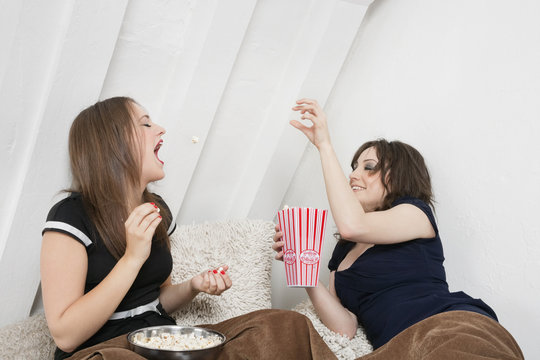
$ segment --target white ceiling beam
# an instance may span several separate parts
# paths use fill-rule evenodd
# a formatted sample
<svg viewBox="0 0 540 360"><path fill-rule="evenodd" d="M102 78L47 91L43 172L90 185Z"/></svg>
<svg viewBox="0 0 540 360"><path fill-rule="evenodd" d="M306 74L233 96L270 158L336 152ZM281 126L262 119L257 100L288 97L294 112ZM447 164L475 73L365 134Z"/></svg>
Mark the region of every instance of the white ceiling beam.
<svg viewBox="0 0 540 360"><path fill-rule="evenodd" d="M2 0L0 3L0 9L3 9L0 13L0 46L2 50L0 53L0 86L2 86L4 75L7 68L7 65L11 57L11 51L17 35L16 35L22 13L22 9L25 1L14 1Z"/></svg>
<svg viewBox="0 0 540 360"><path fill-rule="evenodd" d="M190 87L186 90L178 87L178 98L175 102L173 87L167 96L167 104L161 115L169 118L166 123L168 133L165 137L176 141L165 142L162 153L166 168L166 178L157 184L156 191L163 194L174 214L180 209L202 150L206 143L206 137L209 132L235 62L247 28L250 22L256 0L235 0L233 1L218 1L213 13L213 17L194 69L185 79L180 78L184 73L181 68L176 72L175 77L177 83L188 82ZM186 58L186 62L192 69L195 58ZM186 221L181 209L178 216L180 222ZM196 136L200 139L197 144L191 143L192 136ZM191 41L190 46L197 45Z"/></svg>
<svg viewBox="0 0 540 360"><path fill-rule="evenodd" d="M153 0L131 0L125 14L123 22L100 98L105 99L115 96L128 96L132 97L147 109L156 122L161 124L160 111L179 59L184 55L185 49L184 42L191 40L185 37L187 30L192 24L194 11L192 1L188 0L169 1ZM201 7L197 1L196 8ZM200 1L204 3L209 1Z"/></svg>

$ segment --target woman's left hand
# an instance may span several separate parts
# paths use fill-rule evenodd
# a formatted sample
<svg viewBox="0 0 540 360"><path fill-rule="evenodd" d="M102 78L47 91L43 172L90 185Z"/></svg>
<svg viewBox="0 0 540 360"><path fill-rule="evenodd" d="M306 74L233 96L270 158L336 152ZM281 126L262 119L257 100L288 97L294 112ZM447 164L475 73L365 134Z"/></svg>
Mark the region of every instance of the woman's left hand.
<svg viewBox="0 0 540 360"><path fill-rule="evenodd" d="M302 114L301 119L311 121L313 125L310 127L304 125L296 120L291 120L290 124L304 133L309 140L318 148L326 144L330 144L330 137L327 125L327 119L324 111L316 100L304 98L296 101L297 105L292 108L293 110L298 111Z"/></svg>
<svg viewBox="0 0 540 360"><path fill-rule="evenodd" d="M227 290L232 286L232 282L230 278L227 273L228 267L227 265L223 265L215 269L211 269L205 272L199 274L195 276L191 279L191 286L194 292L203 292L207 293L211 295L220 295Z"/></svg>

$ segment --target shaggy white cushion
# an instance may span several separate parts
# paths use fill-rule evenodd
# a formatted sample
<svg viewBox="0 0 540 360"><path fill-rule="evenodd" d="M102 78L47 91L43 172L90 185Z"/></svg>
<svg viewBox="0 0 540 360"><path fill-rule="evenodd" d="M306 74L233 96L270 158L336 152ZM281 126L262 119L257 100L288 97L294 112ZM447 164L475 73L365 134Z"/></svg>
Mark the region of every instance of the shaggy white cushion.
<svg viewBox="0 0 540 360"><path fill-rule="evenodd" d="M5 360L33 360L52 359L54 354L55 345L48 329L44 314L40 313L15 324L6 326L0 330L0 359Z"/></svg>
<svg viewBox="0 0 540 360"><path fill-rule="evenodd" d="M273 257L271 246L274 226L272 222L249 220L237 220L224 222L179 226L171 237L171 251L173 259L172 281L176 283L189 278L199 272L225 264L231 266L228 272L233 282L233 286L221 296L211 296L200 293L191 304L172 315L179 324L192 324L214 323L252 311L271 307L270 293L271 289L270 270ZM55 347L43 314L38 314L18 323L0 329L0 360L33 360L52 359Z"/></svg>
<svg viewBox="0 0 540 360"><path fill-rule="evenodd" d="M366 335L362 327L359 327L354 338L350 340L346 337L334 332L326 327L322 322L316 313L316 312L309 298L294 307L293 310L298 312L308 317L312 322L315 328L329 347L340 360L356 359L373 351L372 345L367 339Z"/></svg>
<svg viewBox="0 0 540 360"><path fill-rule="evenodd" d="M173 255L173 261L172 282L176 283L189 279L198 273L216 268L225 263L229 266L228 274L233 282L232 287L220 296L213 296L205 294L200 294L187 306L172 315L179 325L191 325L215 323L256 310L271 308L271 266L273 258L273 251L271 247L274 230L274 224L270 222L251 220L232 220L225 222L185 226L180 226L171 237L171 251Z"/></svg>

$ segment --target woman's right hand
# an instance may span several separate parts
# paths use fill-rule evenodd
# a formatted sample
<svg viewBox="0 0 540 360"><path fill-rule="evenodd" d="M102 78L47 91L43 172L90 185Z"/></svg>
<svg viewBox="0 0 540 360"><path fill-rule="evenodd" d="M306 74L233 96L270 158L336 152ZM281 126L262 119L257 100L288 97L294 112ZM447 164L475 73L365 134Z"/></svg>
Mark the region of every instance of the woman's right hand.
<svg viewBox="0 0 540 360"><path fill-rule="evenodd" d="M300 111L302 120L307 120L312 122L312 126L306 126L296 120L291 120L290 124L304 133L309 140L319 149L325 145L330 144L330 137L327 125L327 118L325 112L316 100L305 98L296 101L296 105L291 109L295 111Z"/></svg>
<svg viewBox="0 0 540 360"><path fill-rule="evenodd" d="M125 222L126 238L126 247L125 256L129 259L134 260L141 265L145 262L150 255L153 235L162 218L159 214L158 207L152 203L144 203L133 210Z"/></svg>
<svg viewBox="0 0 540 360"><path fill-rule="evenodd" d="M275 255L275 259L278 260L283 261L283 251L284 241L281 240L283 235L283 234L280 230L279 225L275 225L275 230L276 232L273 238L274 243L272 244L272 248L277 254Z"/></svg>

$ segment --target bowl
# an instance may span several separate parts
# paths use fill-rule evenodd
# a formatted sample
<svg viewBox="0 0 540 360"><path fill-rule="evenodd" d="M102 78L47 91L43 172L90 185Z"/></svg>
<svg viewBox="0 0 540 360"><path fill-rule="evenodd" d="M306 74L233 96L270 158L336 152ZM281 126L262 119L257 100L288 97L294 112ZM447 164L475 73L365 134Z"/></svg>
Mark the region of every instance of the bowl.
<svg viewBox="0 0 540 360"><path fill-rule="evenodd" d="M194 360L212 360L217 358L226 340L226 336L217 331L200 327L179 326L171 325L165 326L157 326L144 328L131 332L127 336L128 342L131 350L144 357L151 360L167 360L171 359ZM136 337L149 337L160 336L164 333L168 333L174 335L193 335L205 338L212 336L216 336L222 341L217 345L201 349L189 350L169 350L153 348L136 342Z"/></svg>

